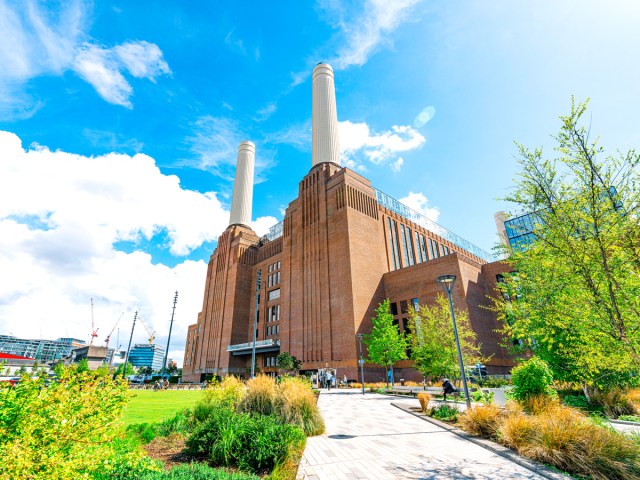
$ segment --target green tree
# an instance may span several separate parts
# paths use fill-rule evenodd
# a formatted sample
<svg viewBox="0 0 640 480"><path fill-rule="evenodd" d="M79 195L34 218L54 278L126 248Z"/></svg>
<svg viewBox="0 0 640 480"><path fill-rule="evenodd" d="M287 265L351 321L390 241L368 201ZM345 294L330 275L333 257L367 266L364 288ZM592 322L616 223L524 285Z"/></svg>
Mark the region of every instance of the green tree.
<svg viewBox="0 0 640 480"><path fill-rule="evenodd" d="M125 377L129 375L131 375L135 373L133 366L131 362L127 362L126 365L125 373ZM115 376L119 376L118 375L122 376L123 372L124 364L119 364L116 370Z"/></svg>
<svg viewBox="0 0 640 480"><path fill-rule="evenodd" d="M521 169L513 193L506 198L517 212L533 213L534 225L533 239L526 248L509 251L508 261L515 273L506 276L506 282L500 286L503 295L494 302L505 325L505 334L510 338L520 339L521 350L529 350L548 363L556 380L581 382L588 397L593 388L605 389L634 382L640 363L640 179L637 169L640 156L633 151L615 156L606 156L602 147L589 138L589 131L580 123L588 103L572 103L571 113L561 118L561 129L556 138L556 158L545 158L541 147L532 151L519 145L519 162Z"/></svg>
<svg viewBox="0 0 640 480"><path fill-rule="evenodd" d="M394 386L393 366L396 362L407 358L406 352L408 345L407 341L403 334L399 331L399 326L394 323L394 318L390 311L390 304L389 299L385 299L376 310L376 314L372 319L372 326L371 333L363 337L364 342L367 347L368 356L368 360L373 363L390 368L391 385Z"/></svg>
<svg viewBox="0 0 640 480"><path fill-rule="evenodd" d="M411 354L411 358L415 363L415 368L426 377L437 378L443 377L460 378L460 370L449 304L447 298L439 294L434 305L422 305L418 311L412 311L409 318ZM487 361L481 355L481 346L477 341L477 337L469 322L469 317L466 311L455 310L457 328L463 359L464 365L473 365L477 362Z"/></svg>
<svg viewBox="0 0 640 480"><path fill-rule="evenodd" d="M302 362L295 357L291 355L287 352L281 352L276 358L276 362L280 370L287 374L297 373L300 370Z"/></svg>

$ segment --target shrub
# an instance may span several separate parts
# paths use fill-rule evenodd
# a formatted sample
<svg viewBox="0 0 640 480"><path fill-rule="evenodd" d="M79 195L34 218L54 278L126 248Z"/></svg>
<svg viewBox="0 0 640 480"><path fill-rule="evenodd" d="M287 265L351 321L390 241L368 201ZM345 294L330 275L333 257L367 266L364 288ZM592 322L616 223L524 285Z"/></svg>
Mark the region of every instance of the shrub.
<svg viewBox="0 0 640 480"><path fill-rule="evenodd" d="M429 415L434 418L445 421L456 421L460 412L457 409L457 408L446 405L443 404L435 408L432 408Z"/></svg>
<svg viewBox="0 0 640 480"><path fill-rule="evenodd" d="M421 410L423 413L427 413L429 404L432 399L433 398L431 394L427 392L421 392L416 395L421 406Z"/></svg>
<svg viewBox="0 0 640 480"><path fill-rule="evenodd" d="M490 438L495 438L497 434L503 414L499 408L491 404L489 405L477 406L467 411L458 418L464 430L474 435Z"/></svg>
<svg viewBox="0 0 640 480"><path fill-rule="evenodd" d="M553 380L552 372L545 361L537 357L533 357L512 370L512 378L513 386L512 395L514 399L521 401L526 399L531 396L544 395L555 395L551 387Z"/></svg>
<svg viewBox="0 0 640 480"><path fill-rule="evenodd" d="M298 426L303 429L306 435L311 436L323 433L325 428L324 422L316 405L316 398L311 389L309 383L302 379L294 377L290 377L282 380L276 389L275 410L281 421Z"/></svg>
<svg viewBox="0 0 640 480"><path fill-rule="evenodd" d="M163 470L162 465L158 462L153 460L145 455L140 446L139 440L132 433L128 433L114 438L111 443L112 451L111 455L107 458L103 459L95 463L101 463L99 470L92 475L92 480L128 480L146 478L145 475L157 473Z"/></svg>
<svg viewBox="0 0 640 480"><path fill-rule="evenodd" d="M259 477L253 474L238 472L231 472L227 470L213 468L201 463L193 463L186 465L186 464L174 466L171 470L151 473L142 476L139 480L259 480Z"/></svg>
<svg viewBox="0 0 640 480"><path fill-rule="evenodd" d="M594 405L602 407L606 416L612 418L617 418L621 415L633 415L638 413L636 407L625 393L619 389L615 389L604 392L602 391L595 391L591 397L591 401Z"/></svg>
<svg viewBox="0 0 640 480"><path fill-rule="evenodd" d="M280 423L277 418L270 416L237 413L229 409L220 409L215 411L206 421L196 427L186 441L187 451L193 455L208 456L215 465L236 466L254 472L274 469L276 464L286 460L293 445L305 441L304 432L296 426Z"/></svg>
<svg viewBox="0 0 640 480"><path fill-rule="evenodd" d="M156 424L150 423L146 423L135 424L129 425L126 430L129 433L135 434L144 444L148 443L155 439L157 435Z"/></svg>
<svg viewBox="0 0 640 480"><path fill-rule="evenodd" d="M590 406L587 398L583 395L565 395L562 399L563 404L569 407L577 408L583 410L588 410Z"/></svg>
<svg viewBox="0 0 640 480"><path fill-rule="evenodd" d="M114 441L119 434L118 427L122 411L128 397L127 383L119 379L114 380L103 372L77 372L75 368L60 368L57 381L47 384L47 379L42 377L32 378L25 374L17 385L11 386L5 382L0 382L0 478L80 478L84 475L90 476L103 468L103 461L109 462L114 456ZM132 457L140 458L140 452L132 452Z"/></svg>
<svg viewBox="0 0 640 480"><path fill-rule="evenodd" d="M594 479L637 479L640 474L640 450L634 440L611 429L598 426L577 410L557 405L538 415L528 415L524 413L517 413L507 416L500 427L498 435L502 442L514 448L520 453L535 460L550 464L569 473L588 476Z"/></svg>
<svg viewBox="0 0 640 480"><path fill-rule="evenodd" d="M554 409L561 407L557 399L544 394L540 394L538 395L533 395L526 398L520 402L525 411L531 414L536 415L541 414Z"/></svg>
<svg viewBox="0 0 640 480"><path fill-rule="evenodd" d="M276 395L276 387L275 380L268 376L260 374L247 382L247 388L246 393L239 405L242 411L256 413L264 415L268 415L273 414Z"/></svg>
<svg viewBox="0 0 640 480"><path fill-rule="evenodd" d="M204 421L211 415L213 411L222 408L235 410L239 405L245 393L246 388L243 382L235 376L227 375L220 383L212 382L203 393L202 399L195 404L192 410L192 421L196 423L200 423Z"/></svg>
<svg viewBox="0 0 640 480"><path fill-rule="evenodd" d="M481 402L487 404L493 402L494 397L494 393L492 392L486 392L486 393L481 390L476 390L470 394L472 400L476 402Z"/></svg>
<svg viewBox="0 0 640 480"><path fill-rule="evenodd" d="M508 379L497 377L487 377L478 381L478 385L485 388L499 388L512 384Z"/></svg>

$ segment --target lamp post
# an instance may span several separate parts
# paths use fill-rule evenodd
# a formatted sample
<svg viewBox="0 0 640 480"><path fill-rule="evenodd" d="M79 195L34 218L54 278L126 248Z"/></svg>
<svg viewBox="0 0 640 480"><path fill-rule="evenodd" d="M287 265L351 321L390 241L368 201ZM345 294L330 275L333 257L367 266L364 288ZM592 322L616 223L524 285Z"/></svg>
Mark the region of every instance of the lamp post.
<svg viewBox="0 0 640 480"><path fill-rule="evenodd" d="M437 278L438 284L447 292L453 326L454 336L456 344L460 369L465 397L466 399L467 409L470 410L471 406L469 393L464 367L463 359L459 340L452 299L452 292L456 277L455 275L442 275Z"/></svg>
<svg viewBox="0 0 640 480"><path fill-rule="evenodd" d="M364 395L365 393L364 376L364 362L362 352L362 339L364 335L362 334L356 334L359 344L360 359L359 362L361 373L362 394Z"/></svg>

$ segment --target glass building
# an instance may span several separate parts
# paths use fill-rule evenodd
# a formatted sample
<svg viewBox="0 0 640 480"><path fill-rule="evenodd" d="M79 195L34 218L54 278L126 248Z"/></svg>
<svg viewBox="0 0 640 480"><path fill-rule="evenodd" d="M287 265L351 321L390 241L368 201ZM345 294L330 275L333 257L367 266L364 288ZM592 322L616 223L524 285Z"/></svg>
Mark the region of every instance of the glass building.
<svg viewBox="0 0 640 480"><path fill-rule="evenodd" d="M56 340L32 339L23 339L8 335L0 335L0 352L10 354L31 358L35 359L42 363L48 363L57 361L70 356L72 351L76 348L87 345L85 341L73 338L60 338Z"/></svg>
<svg viewBox="0 0 640 480"><path fill-rule="evenodd" d="M151 344L135 344L129 354L129 360L134 367L150 367L154 370L162 370L165 353L165 349L159 345Z"/></svg>

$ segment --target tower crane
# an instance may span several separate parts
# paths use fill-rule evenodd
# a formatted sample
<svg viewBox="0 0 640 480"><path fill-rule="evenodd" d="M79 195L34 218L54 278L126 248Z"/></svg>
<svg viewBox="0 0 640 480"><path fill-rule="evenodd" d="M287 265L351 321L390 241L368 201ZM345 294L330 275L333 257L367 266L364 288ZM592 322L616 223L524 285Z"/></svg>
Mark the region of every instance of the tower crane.
<svg viewBox="0 0 640 480"><path fill-rule="evenodd" d="M94 339L98 337L98 333L99 328L95 328L94 318L93 309L93 300L94 299L90 298L91 308L91 313L92 331L91 335L90 344L88 345L92 346L94 341Z"/></svg>
<svg viewBox="0 0 640 480"><path fill-rule="evenodd" d="M110 338L122 317L123 317L124 313L123 311L122 313L115 324L110 332L107 336L105 340L105 347L109 348L109 344Z"/></svg>
<svg viewBox="0 0 640 480"><path fill-rule="evenodd" d="M148 344L152 344L156 337L156 334L155 329L153 332L149 330L149 329L145 323L144 323L142 318L140 317L138 317L138 319L145 329L149 336L148 342L150 343Z"/></svg>

